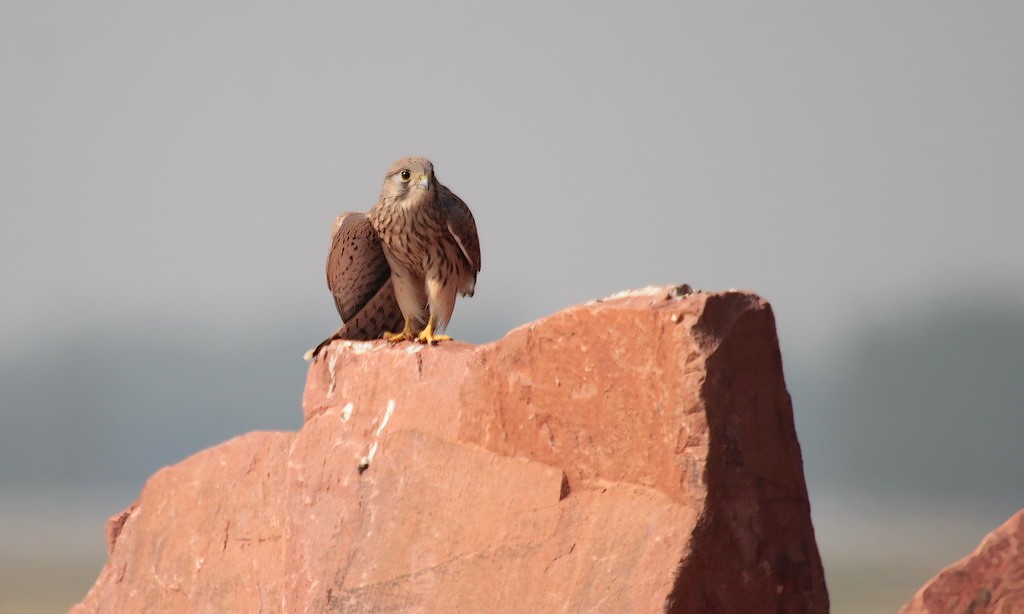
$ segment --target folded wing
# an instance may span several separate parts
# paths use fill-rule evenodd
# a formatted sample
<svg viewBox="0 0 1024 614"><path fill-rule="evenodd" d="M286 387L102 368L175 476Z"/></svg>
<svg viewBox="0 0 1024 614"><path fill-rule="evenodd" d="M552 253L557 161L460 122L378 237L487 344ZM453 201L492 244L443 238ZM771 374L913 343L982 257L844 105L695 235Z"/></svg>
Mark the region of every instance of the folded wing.
<svg viewBox="0 0 1024 614"><path fill-rule="evenodd" d="M311 351L311 357L315 357L326 345L336 339L369 340L380 338L385 331L394 331L402 328L404 321L396 299L390 278L390 271L379 240L365 213L344 213L336 219L326 269L328 286L334 298L337 310L344 323L341 328Z"/></svg>
<svg viewBox="0 0 1024 614"><path fill-rule="evenodd" d="M459 247L468 269L471 273L472 283L468 284L466 288L460 288L463 293L472 296L477 274L481 269L481 256L479 240L475 221L469 208L459 197L442 185L442 189L439 195L439 204L446 209L448 231Z"/></svg>
<svg viewBox="0 0 1024 614"><path fill-rule="evenodd" d="M390 281L390 271L379 240L365 213L344 213L336 221L326 268L328 286L334 298L337 309L343 321L347 322L358 314L381 288Z"/></svg>

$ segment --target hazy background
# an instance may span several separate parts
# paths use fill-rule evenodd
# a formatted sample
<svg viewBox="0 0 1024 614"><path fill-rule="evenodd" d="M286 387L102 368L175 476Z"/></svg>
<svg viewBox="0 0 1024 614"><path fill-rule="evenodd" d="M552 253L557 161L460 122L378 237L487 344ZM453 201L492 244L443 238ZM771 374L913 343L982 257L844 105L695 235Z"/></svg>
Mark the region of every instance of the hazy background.
<svg viewBox="0 0 1024 614"><path fill-rule="evenodd" d="M834 612L892 611L941 567L964 555L1024 503L1024 256L1020 245L1024 218L1024 6L1019 3L857 2L572 4L518 3L484 9L476 3L230 3L42 2L3 0L0 9L0 612L62 611L83 596L105 560L103 520L131 503L150 473L205 447L254 429L298 429L305 367L300 355L338 325L323 273L331 221L342 210L367 210L391 161L408 154L431 156L439 177L473 207L484 247L477 297L459 303L450 333L480 343L559 308L628 288L685 281L702 289L752 288L774 304Z"/></svg>

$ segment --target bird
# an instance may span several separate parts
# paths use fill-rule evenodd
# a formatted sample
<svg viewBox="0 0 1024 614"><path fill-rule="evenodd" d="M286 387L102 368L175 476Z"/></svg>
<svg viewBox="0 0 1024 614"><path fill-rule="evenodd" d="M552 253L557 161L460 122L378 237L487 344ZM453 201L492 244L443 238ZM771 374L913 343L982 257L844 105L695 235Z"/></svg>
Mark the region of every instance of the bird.
<svg viewBox="0 0 1024 614"><path fill-rule="evenodd" d="M409 157L396 161L387 171L378 201L366 215L376 232L391 273L390 278L404 322L402 331L384 331L383 338L393 342L412 340L427 344L450 340L449 336L441 334L451 320L457 295L472 297L481 267L480 243L474 217L465 202L437 180L432 162L423 157Z"/></svg>
<svg viewBox="0 0 1024 614"><path fill-rule="evenodd" d="M378 201L368 213L346 212L337 217L333 225L326 270L328 285L344 325L304 355L306 360L312 360L335 339L368 340L383 338L393 342L409 339L432 344L451 338L441 334L453 314L456 293L472 296L480 266L480 250L475 221L467 205L457 196L435 179L432 163L423 158L403 158L389 167Z"/></svg>

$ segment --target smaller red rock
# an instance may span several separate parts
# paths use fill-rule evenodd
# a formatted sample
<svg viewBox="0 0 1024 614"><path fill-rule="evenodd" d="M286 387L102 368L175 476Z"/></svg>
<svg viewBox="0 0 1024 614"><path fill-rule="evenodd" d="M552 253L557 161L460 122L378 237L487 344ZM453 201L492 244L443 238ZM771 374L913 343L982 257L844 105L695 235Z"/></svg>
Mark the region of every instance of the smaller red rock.
<svg viewBox="0 0 1024 614"><path fill-rule="evenodd" d="M1024 510L1020 510L1001 526L986 536L976 550L971 554L943 570L931 580L899 611L903 614L953 612L969 612L976 614L987 612L1024 612Z"/></svg>

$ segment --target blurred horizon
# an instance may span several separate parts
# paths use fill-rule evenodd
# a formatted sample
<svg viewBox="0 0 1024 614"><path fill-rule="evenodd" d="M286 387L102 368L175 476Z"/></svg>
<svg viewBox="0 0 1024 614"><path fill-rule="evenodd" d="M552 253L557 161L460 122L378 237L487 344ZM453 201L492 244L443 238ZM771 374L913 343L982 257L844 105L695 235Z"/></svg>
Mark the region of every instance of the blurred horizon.
<svg viewBox="0 0 1024 614"><path fill-rule="evenodd" d="M631 288L684 282L705 290L747 287L772 303L834 612L894 611L937 571L969 552L1024 503L1024 448L1017 440L1024 429L1024 261L1019 246L1024 220L1024 38L1019 35L1024 5L863 2L856 5L644 2L603 8L531 3L486 8L464 1L351 6L319 1L290 9L259 1L239 7L186 1L166 7L108 0L91 3L10 1L0 4L0 280L0 613L61 611L82 598L105 560L103 522L131 502L150 474L195 452L254 429L299 429L305 369L301 354L338 326L323 274L331 224L337 213L369 209L391 161L414 153L432 158L439 178L471 206L480 232L484 261L475 298L459 301L449 333L476 344L566 307Z"/></svg>
<svg viewBox="0 0 1024 614"><path fill-rule="evenodd" d="M924 301L868 330L851 330L814 356L783 349L784 367L802 449L817 538L837 611L882 611L899 605L943 567L970 553L981 539L1021 508L1024 489L1015 441L1021 430L1020 407L1013 404L1022 384L1008 378L994 382L971 376L1019 364L1024 346L1024 309L991 309L991 303L975 306L964 294ZM8 586L23 592L39 569L58 567L81 592L80 599L105 561L104 522L135 499L146 479L162 467L251 430L298 430L302 425L301 398L306 366L300 355L311 343L311 322L280 322L273 335L197 333L184 325L176 336L139 340L119 329L102 327L66 338L61 347L86 353L92 364L80 365L75 353L20 363L0 360L0 390L20 389L14 413L5 411L5 428L0 434L0 527L8 557L0 557L0 570L14 557L23 566L7 571ZM901 369L910 386L931 383L940 399L924 396L917 404L899 397L900 388L886 389L885 375L906 361L901 351L919 360L918 369ZM976 392L981 385L999 404L962 411L950 391ZM485 344L509 331L463 322L465 341ZM964 446L973 451L972 464L963 466ZM19 611L17 607L0 600L0 610ZM913 349L920 342L933 344L926 352ZM921 307L940 306L921 319ZM963 359L973 361L965 379ZM49 408L34 400L46 395ZM878 441L894 442L878 450ZM51 594L39 584L38 595ZM946 431L960 436L941 439Z"/></svg>

